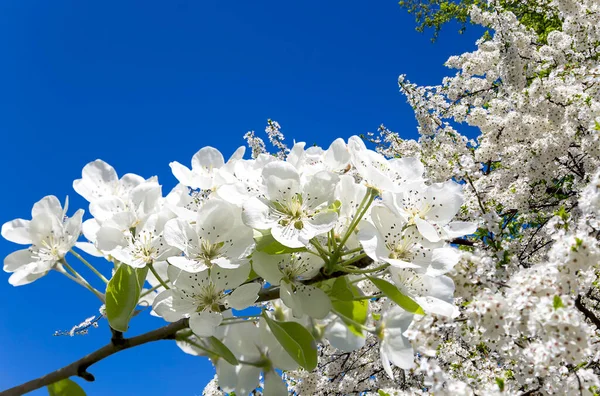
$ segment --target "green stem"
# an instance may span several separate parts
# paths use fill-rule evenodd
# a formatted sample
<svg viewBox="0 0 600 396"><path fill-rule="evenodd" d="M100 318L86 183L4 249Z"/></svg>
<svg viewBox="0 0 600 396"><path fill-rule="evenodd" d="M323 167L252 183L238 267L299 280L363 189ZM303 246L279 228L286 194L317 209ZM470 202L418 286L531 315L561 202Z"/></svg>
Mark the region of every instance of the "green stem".
<svg viewBox="0 0 600 396"><path fill-rule="evenodd" d="M141 298L155 291L160 287L162 287L162 285L160 284L158 284L145 291L145 292L140 295L140 299Z"/></svg>
<svg viewBox="0 0 600 396"><path fill-rule="evenodd" d="M362 247L359 247L357 248L343 252L342 252L341 256L344 257L342 256L348 255L359 252L363 250Z"/></svg>
<svg viewBox="0 0 600 396"><path fill-rule="evenodd" d="M161 286L168 290L169 289L170 289L169 287L163 280L154 268L152 263L149 263L148 266L153 275L154 275L159 282Z"/></svg>
<svg viewBox="0 0 600 396"><path fill-rule="evenodd" d="M310 240L310 243L316 248L319 253L320 257L326 262L328 261L328 257L329 253L325 251L321 245L316 238L314 238Z"/></svg>
<svg viewBox="0 0 600 396"><path fill-rule="evenodd" d="M338 267L343 267L347 266L364 258L368 256L364 253L357 255L339 264Z"/></svg>
<svg viewBox="0 0 600 396"><path fill-rule="evenodd" d="M354 231L358 224L364 216L369 208L374 199L376 195L377 190L371 187L368 187L367 191L360 204L358 207L357 212L337 247L337 248L331 256L325 271L327 273L331 273L337 264L342 254L341 252L350 236Z"/></svg>
<svg viewBox="0 0 600 396"><path fill-rule="evenodd" d="M355 301L368 300L376 298L384 297L384 294L381 293L379 294L368 296L364 296L356 297L351 300Z"/></svg>
<svg viewBox="0 0 600 396"><path fill-rule="evenodd" d="M331 311L345 321L349 322L372 334L376 334L376 329L373 327L366 326L342 314L335 310Z"/></svg>
<svg viewBox="0 0 600 396"><path fill-rule="evenodd" d="M67 277L67 278L84 287L90 291L104 303L105 301L105 295L93 287L82 277L67 264L63 259L60 263L65 267L72 271L75 275L69 274L65 269L60 266L55 266L54 269Z"/></svg>
<svg viewBox="0 0 600 396"><path fill-rule="evenodd" d="M109 282L107 278L102 275L99 271L79 254L71 248L70 252L85 265L101 279L104 283L108 283Z"/></svg>
<svg viewBox="0 0 600 396"><path fill-rule="evenodd" d="M224 322L233 320L238 319L247 319L258 320L262 317L261 316L253 315L249 315L247 316L237 316L229 318L226 318L223 320Z"/></svg>
<svg viewBox="0 0 600 396"><path fill-rule="evenodd" d="M375 268L369 269L355 269L344 267L336 267L341 271L346 272L352 274L367 274L377 272L385 269L389 267L389 264L385 264Z"/></svg>

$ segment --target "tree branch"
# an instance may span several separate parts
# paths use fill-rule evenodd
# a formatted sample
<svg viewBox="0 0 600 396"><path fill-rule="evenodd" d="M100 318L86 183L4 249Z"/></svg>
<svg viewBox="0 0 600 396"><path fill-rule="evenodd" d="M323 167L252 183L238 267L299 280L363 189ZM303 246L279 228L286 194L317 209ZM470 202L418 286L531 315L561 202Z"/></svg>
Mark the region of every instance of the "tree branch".
<svg viewBox="0 0 600 396"><path fill-rule="evenodd" d="M576 298L575 303L575 307L588 319L599 329L600 329L600 319L590 310L583 304L583 297L584 296L580 295Z"/></svg>
<svg viewBox="0 0 600 396"><path fill-rule="evenodd" d="M21 395L73 376L78 376L88 381L94 381L94 376L86 370L94 364L120 351L155 341L174 339L177 332L188 327L188 319L182 319L178 321L146 333L130 338L113 338L111 343L72 363L51 373L9 389L0 393L0 396L16 396Z"/></svg>
<svg viewBox="0 0 600 396"><path fill-rule="evenodd" d="M111 340L109 344L70 364L46 375L9 389L0 393L0 396L16 396L21 395L73 376L78 376L90 382L95 380L94 376L87 371L90 366L120 351L152 342L162 340L173 340L178 331L188 328L189 319L185 318L178 321L146 333L130 338L124 338L122 333L113 330ZM269 301L279 298L279 287L270 287L260 291L257 303ZM302 282L306 284L314 284L325 280L347 275L345 272L336 272L327 276L321 272L315 277ZM365 268L373 263L372 259L366 257L353 264L357 267Z"/></svg>

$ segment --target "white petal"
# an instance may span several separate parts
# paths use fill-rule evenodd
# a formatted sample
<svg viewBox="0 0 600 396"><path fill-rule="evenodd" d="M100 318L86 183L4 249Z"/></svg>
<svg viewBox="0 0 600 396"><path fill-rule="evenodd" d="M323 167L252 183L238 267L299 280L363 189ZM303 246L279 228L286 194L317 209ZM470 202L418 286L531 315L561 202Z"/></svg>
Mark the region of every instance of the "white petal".
<svg viewBox="0 0 600 396"><path fill-rule="evenodd" d="M405 157L403 158L395 158L390 160L390 163L395 170L401 175L402 180L406 183L423 180L423 175L425 170L424 166L420 160L416 158L412 157Z"/></svg>
<svg viewBox="0 0 600 396"><path fill-rule="evenodd" d="M331 310L331 302L327 294L322 290L313 286L296 285L296 291L297 299L300 301L301 309L304 314L316 319L324 319Z"/></svg>
<svg viewBox="0 0 600 396"><path fill-rule="evenodd" d="M2 237L11 242L19 244L30 244L32 243L31 239L29 235L29 225L30 221L22 219L15 219L2 225L1 232Z"/></svg>
<svg viewBox="0 0 600 396"><path fill-rule="evenodd" d="M294 293L291 285L287 282L281 282L280 287L280 297L282 301L287 307L291 309L294 316L298 318L302 316L303 314L300 301Z"/></svg>
<svg viewBox="0 0 600 396"><path fill-rule="evenodd" d="M328 325L325 331L325 337L335 349L339 349L344 352L351 352L364 346L366 341L365 337L361 337L351 332L341 319L337 319Z"/></svg>
<svg viewBox="0 0 600 396"><path fill-rule="evenodd" d="M166 321L173 322L178 320L196 311L197 307L194 302L183 297L180 293L173 289L169 289L162 292L156 297L153 303L153 310Z"/></svg>
<svg viewBox="0 0 600 396"><path fill-rule="evenodd" d="M21 267L32 263L36 263L39 259L35 257L32 252L28 249L22 249L11 253L5 257L4 262L4 266L3 268L5 272L12 272L17 271Z"/></svg>
<svg viewBox="0 0 600 396"><path fill-rule="evenodd" d="M247 280L251 269L250 265L244 265L240 267L235 269L223 269L219 267L213 267L210 271L210 280L214 283L217 290L226 290L235 289Z"/></svg>
<svg viewBox="0 0 600 396"><path fill-rule="evenodd" d="M210 268L206 264L200 261L190 259L186 257L182 256L172 256L167 259L168 263L180 269L190 273L196 273L204 271Z"/></svg>
<svg viewBox="0 0 600 396"><path fill-rule="evenodd" d="M220 388L224 391L228 393L234 392L238 381L236 367L228 363L223 359L218 359L215 365L218 383Z"/></svg>
<svg viewBox="0 0 600 396"><path fill-rule="evenodd" d="M28 284L44 276L48 272L33 273L29 272L26 268L22 268L22 269L15 271L9 278L8 282L13 286L20 286Z"/></svg>
<svg viewBox="0 0 600 396"><path fill-rule="evenodd" d="M94 257L103 257L103 253L97 249L94 245L94 244L87 242L77 242L76 241L75 246L76 247L89 255L93 256Z"/></svg>
<svg viewBox="0 0 600 396"><path fill-rule="evenodd" d="M296 168L289 163L278 161L267 164L264 168L262 174L267 188L268 198L273 201L287 201L300 192L300 176Z"/></svg>
<svg viewBox="0 0 600 396"><path fill-rule="evenodd" d="M247 365L242 365L238 370L237 377L237 384L235 392L236 395L245 396L249 395L259 384L259 378L261 369L258 367Z"/></svg>
<svg viewBox="0 0 600 396"><path fill-rule="evenodd" d="M263 396L283 396L288 394L288 390L287 387L280 376L273 370L270 370L264 373L265 378L264 383Z"/></svg>
<svg viewBox="0 0 600 396"><path fill-rule="evenodd" d="M98 249L105 252L109 252L119 247L123 247L129 245L122 231L115 228L109 227L101 227L98 231L96 235L96 245Z"/></svg>
<svg viewBox="0 0 600 396"><path fill-rule="evenodd" d="M120 212L124 212L128 210L126 204L121 198L114 196L106 196L97 199L91 203L89 209L93 217L101 223L111 218L115 214Z"/></svg>
<svg viewBox="0 0 600 396"><path fill-rule="evenodd" d="M453 248L448 247L446 248L441 248L433 249L432 254L432 260L430 265L427 270L427 274L433 276L441 275L446 273L449 271L458 263L460 256L457 250Z"/></svg>
<svg viewBox="0 0 600 396"><path fill-rule="evenodd" d="M182 184L189 187L194 188L199 188L198 182L196 179L194 173L190 169L176 161L172 161L169 165L175 178Z"/></svg>
<svg viewBox="0 0 600 396"><path fill-rule="evenodd" d="M358 234L358 239L365 252L373 261L377 262L387 258L390 252L385 245L385 242L383 237L375 226L369 222L363 221L360 224L360 228Z"/></svg>
<svg viewBox="0 0 600 396"><path fill-rule="evenodd" d="M75 191L89 202L101 197L110 194L111 184L116 182L118 180L118 176L114 168L105 162L99 159L85 165L82 171L82 179L75 180L73 183L73 187Z"/></svg>
<svg viewBox="0 0 600 396"><path fill-rule="evenodd" d="M332 229L335 225L338 217L337 213L332 211L321 211L315 215L311 218L303 221L305 230L308 234L307 238L310 239L315 236L323 234L327 232Z"/></svg>
<svg viewBox="0 0 600 396"><path fill-rule="evenodd" d="M459 309L455 305L439 299L434 297L427 296L423 297L414 297L415 301L421 306L426 313L433 314L446 317L453 318L457 317L460 313Z"/></svg>
<svg viewBox="0 0 600 396"><path fill-rule="evenodd" d="M221 313L207 312L201 312L190 315L189 324L191 330L197 335L201 337L209 337L214 335L216 329L221 323L223 319Z"/></svg>
<svg viewBox="0 0 600 396"><path fill-rule="evenodd" d="M209 171L220 168L224 165L224 158L220 151L212 147L208 146L199 150L192 158L192 169L195 170L204 169L205 171Z"/></svg>
<svg viewBox="0 0 600 396"><path fill-rule="evenodd" d="M248 307L254 303L258 298L258 293L262 286L258 283L254 282L237 287L227 298L227 304L234 309L238 310L242 310Z"/></svg>
<svg viewBox="0 0 600 396"><path fill-rule="evenodd" d="M431 242L437 242L441 240L437 231L433 225L427 221L422 219L419 217L415 217L414 220L418 230L421 235L425 238Z"/></svg>
<svg viewBox="0 0 600 396"><path fill-rule="evenodd" d="M63 214L63 210L62 206L57 197L53 196L46 196L39 201L35 203L32 209L32 219L41 214L50 215L62 221Z"/></svg>
<svg viewBox="0 0 600 396"><path fill-rule="evenodd" d="M275 240L279 242L283 245L292 248L299 248L307 246L310 238L303 237L303 232L295 227L293 223L287 224L285 227L277 223L272 226L271 230L271 234Z"/></svg>
<svg viewBox="0 0 600 396"><path fill-rule="evenodd" d="M302 195L304 199L304 204L309 208L313 209L326 202L332 201L333 199L335 188L340 178L334 173L327 171L321 171L312 176L309 180L303 187Z"/></svg>
<svg viewBox="0 0 600 396"><path fill-rule="evenodd" d="M337 138L328 148L324 155L324 161L329 169L336 171L344 169L350 161L350 154L347 148L346 144L343 139Z"/></svg>
<svg viewBox="0 0 600 396"><path fill-rule="evenodd" d="M190 226L188 222L181 219L178 218L169 220L165 225L164 228L163 236L168 245L175 247L187 253L189 245L196 246L198 243L198 237L194 229Z"/></svg>
<svg viewBox="0 0 600 396"><path fill-rule="evenodd" d="M448 181L444 183L437 183L433 184L427 188L427 192L428 200L432 207L427 214L427 218L432 220L441 225L446 224L456 215L463 203L462 186L454 181Z"/></svg>
<svg viewBox="0 0 600 396"><path fill-rule="evenodd" d="M245 225L252 228L262 230L266 230L271 228L275 222L270 216L270 207L258 198L254 197L248 200L243 206L242 219Z"/></svg>
<svg viewBox="0 0 600 396"><path fill-rule="evenodd" d="M451 239L473 234L477 231L478 224L474 222L463 222L457 221L455 222L450 222L444 229L446 234L446 238Z"/></svg>
<svg viewBox="0 0 600 396"><path fill-rule="evenodd" d="M255 252L252 256L252 267L257 274L272 285L278 285L283 275L280 270L278 264L283 259L289 260L289 255L277 256L268 255L262 252Z"/></svg>
<svg viewBox="0 0 600 396"><path fill-rule="evenodd" d="M235 222L234 211L238 210L232 205L220 199L212 199L205 203L198 215L197 224L198 235L202 238L207 240L213 243L217 241L222 241L224 236L231 231Z"/></svg>

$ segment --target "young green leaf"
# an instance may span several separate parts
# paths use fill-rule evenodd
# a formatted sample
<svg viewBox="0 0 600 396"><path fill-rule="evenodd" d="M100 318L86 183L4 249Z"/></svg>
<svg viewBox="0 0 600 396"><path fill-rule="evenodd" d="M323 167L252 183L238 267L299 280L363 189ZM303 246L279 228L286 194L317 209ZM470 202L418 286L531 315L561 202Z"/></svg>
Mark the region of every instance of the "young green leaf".
<svg viewBox="0 0 600 396"><path fill-rule="evenodd" d="M400 292L400 290L394 285L382 279L377 278L368 276L366 277L384 294L402 308L408 312L415 314L424 315L423 309L413 300L409 297Z"/></svg>
<svg viewBox="0 0 600 396"><path fill-rule="evenodd" d="M346 301L334 301L332 303L333 308L337 313L341 314L341 318L348 327L350 331L356 335L364 337L362 329L357 323L363 325L366 323L368 315L368 300Z"/></svg>
<svg viewBox="0 0 600 396"><path fill-rule="evenodd" d="M75 382L67 378L54 383L47 386L49 396L86 396L85 391Z"/></svg>
<svg viewBox="0 0 600 396"><path fill-rule="evenodd" d="M129 321L137 305L146 275L148 270L147 267L139 269L134 268L125 264L121 264L107 285L106 292L106 314L110 325L113 329L123 332L127 331Z"/></svg>
<svg viewBox="0 0 600 396"><path fill-rule="evenodd" d="M215 337L211 336L212 337L204 338L205 343L209 349L217 355L221 357L230 364L235 366L239 364L238 360L228 347Z"/></svg>
<svg viewBox="0 0 600 396"><path fill-rule="evenodd" d="M333 299L344 301L349 301L354 298L354 294L350 284L349 286L347 281L347 277L339 277L334 280L330 290L328 292L329 296Z"/></svg>
<svg viewBox="0 0 600 396"><path fill-rule="evenodd" d="M270 319L267 314L262 314L273 334L288 354L301 366L309 372L316 368L318 360L316 343L310 332L300 324L296 322L281 322Z"/></svg>

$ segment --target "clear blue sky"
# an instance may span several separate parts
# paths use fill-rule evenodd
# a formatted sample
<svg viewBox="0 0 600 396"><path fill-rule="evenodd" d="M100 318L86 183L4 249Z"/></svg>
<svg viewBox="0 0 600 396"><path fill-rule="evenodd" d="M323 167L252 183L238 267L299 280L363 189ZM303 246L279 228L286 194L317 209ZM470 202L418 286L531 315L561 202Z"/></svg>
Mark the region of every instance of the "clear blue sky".
<svg viewBox="0 0 600 396"><path fill-rule="evenodd" d="M243 143L242 135L249 130L263 131L268 117L280 122L286 137L326 146L334 139L375 130L382 123L406 137L416 137L414 114L397 88L397 75L404 73L419 84L436 84L449 72L442 65L449 55L473 49L477 31L470 29L461 37L454 27L447 27L438 42L431 45L430 35L415 33L413 18L400 9L396 1L213 1L31 1L5 0L0 3L0 109L0 170L1 174L0 223L19 217L29 218L31 205L45 195L70 196L72 210L88 205L72 191L72 183L86 163L100 157L114 166L120 174L132 172L148 177L157 174L166 192L176 184L167 163L176 160L188 165L192 154L207 144L218 148L227 156ZM8 274L0 273L0 390L59 368L107 343L110 336L106 321L83 337L52 337L54 330L67 329L97 312L98 303L92 295L54 273L28 286L15 288L7 284ZM93 384L77 379L89 395L199 395L214 371L207 360L184 355L172 342L163 341L120 353L89 368L97 380ZM134 335L165 324L161 320L143 315L133 321L130 331ZM0 240L1 258L19 247ZM45 389L32 394L46 395Z"/></svg>

